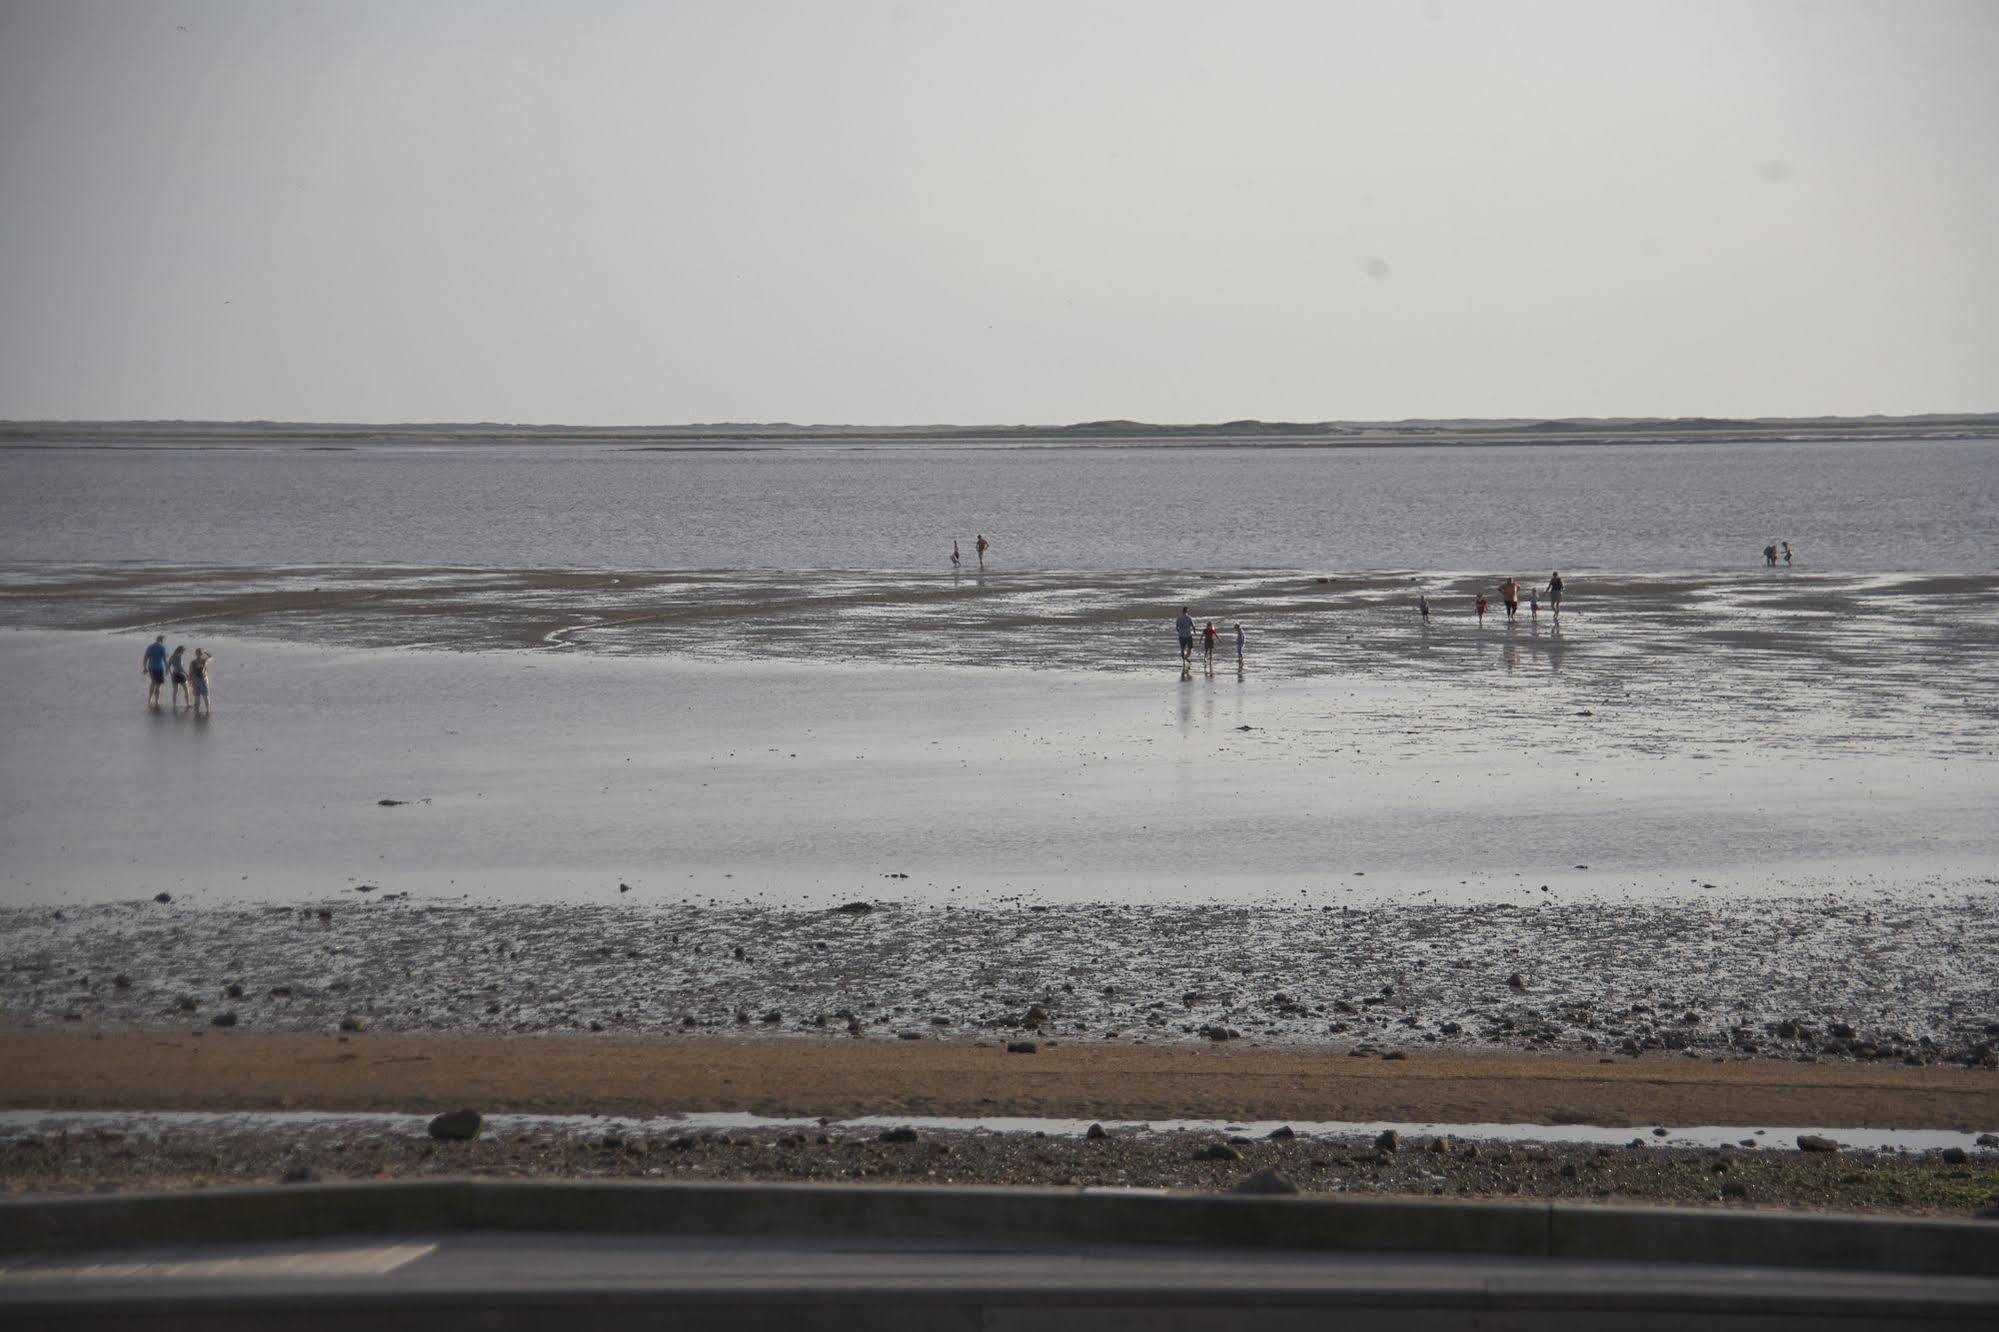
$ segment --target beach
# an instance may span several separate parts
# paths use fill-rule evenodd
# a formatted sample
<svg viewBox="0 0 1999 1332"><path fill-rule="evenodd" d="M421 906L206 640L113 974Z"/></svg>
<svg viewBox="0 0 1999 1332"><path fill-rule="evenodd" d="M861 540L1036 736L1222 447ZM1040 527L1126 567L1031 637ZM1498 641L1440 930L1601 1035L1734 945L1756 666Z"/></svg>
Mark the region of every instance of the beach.
<svg viewBox="0 0 1999 1332"><path fill-rule="evenodd" d="M31 1190L434 1171L421 1116L466 1103L513 1125L455 1163L476 1172L931 1179L1223 1188L1269 1155L1306 1188L1974 1210L1992 1203L1999 940L1998 575L1944 530L1916 568L1582 568L1562 605L1472 617L1471 598L1499 581L1462 560L1409 568L1050 566L1001 539L988 567L433 563L384 528L383 558L361 563L70 560L0 565L0 675L26 683L31 706L0 713L0 1047L21 1074L4 1089L8 1183ZM216 652L214 716L142 708L138 650L157 633ZM545 446L443 455L396 445L366 465L473 478L470 518L549 465ZM788 453L701 464L696 487L752 530L758 469L844 466ZM1182 670L1169 623L1182 604L1223 633L1217 660ZM1484 1148L1384 1155L1371 1144L1394 1127ZM1094 474L1098 453L1023 461L1004 449L975 466ZM963 485L921 445L882 447L936 485ZM321 463L254 446L247 467L297 479ZM1723 1193L1725 1155L1755 1151L1760 1184ZM1567 446L1561 476L1610 475L1625 464ZM877 1143L883 1125L913 1125L936 1150ZM1241 1139L1238 1162L1195 1161L1193 1145ZM1794 1141L1846 1135L1835 1169ZM300 551L339 544L302 512ZM1141 490L1176 473L1140 450ZM1418 485L1428 463L1404 457L1384 474ZM1842 466L1894 466L1859 445ZM1331 465L1290 449L1277 470ZM650 1146L605 1154L607 1132Z"/></svg>

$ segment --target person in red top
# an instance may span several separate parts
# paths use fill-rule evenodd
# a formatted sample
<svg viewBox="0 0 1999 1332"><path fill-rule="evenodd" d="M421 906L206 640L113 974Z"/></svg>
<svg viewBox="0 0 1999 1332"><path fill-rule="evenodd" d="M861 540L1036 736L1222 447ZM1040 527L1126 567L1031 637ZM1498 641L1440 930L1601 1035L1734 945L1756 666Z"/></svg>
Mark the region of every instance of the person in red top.
<svg viewBox="0 0 1999 1332"><path fill-rule="evenodd" d="M1217 635L1214 624L1210 621L1205 624L1203 632L1203 646L1204 656L1208 667L1211 671L1216 643Z"/></svg>

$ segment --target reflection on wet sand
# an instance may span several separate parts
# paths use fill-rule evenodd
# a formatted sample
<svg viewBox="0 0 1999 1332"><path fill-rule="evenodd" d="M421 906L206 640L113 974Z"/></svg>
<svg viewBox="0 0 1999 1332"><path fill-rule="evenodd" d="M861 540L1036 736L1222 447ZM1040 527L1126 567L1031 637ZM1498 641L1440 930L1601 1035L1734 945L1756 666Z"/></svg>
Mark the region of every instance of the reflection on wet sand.
<svg viewBox="0 0 1999 1332"><path fill-rule="evenodd" d="M1264 571L1143 573L963 572L598 571L302 568L269 570L14 567L0 572L0 625L128 631L167 625L316 644L467 649L531 648L623 656L653 656L1148 671L1177 665L1169 617L1177 604L1248 625L1255 639L1258 677L1522 678L1563 673L1569 693L1657 710L1659 726L1707 729L1719 709L1804 719L1827 712L1844 718L1827 740L1928 737L1947 749L1999 740L1999 676L1989 666L1999 642L1999 576L1765 574L1573 577L1562 617L1524 611L1497 634L1462 609L1490 575L1381 572L1336 576ZM1421 593L1438 609L1427 618L1415 610Z"/></svg>

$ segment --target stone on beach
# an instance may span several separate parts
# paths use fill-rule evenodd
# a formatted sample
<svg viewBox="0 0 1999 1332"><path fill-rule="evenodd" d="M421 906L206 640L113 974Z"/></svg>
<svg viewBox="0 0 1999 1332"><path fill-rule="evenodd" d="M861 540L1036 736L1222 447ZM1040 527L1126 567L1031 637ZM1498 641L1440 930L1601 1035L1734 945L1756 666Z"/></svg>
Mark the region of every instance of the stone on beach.
<svg viewBox="0 0 1999 1332"><path fill-rule="evenodd" d="M1266 1168L1256 1172L1232 1187L1231 1192L1240 1194L1261 1195L1295 1195L1301 1192L1297 1185L1276 1168Z"/></svg>
<svg viewBox="0 0 1999 1332"><path fill-rule="evenodd" d="M483 1116L477 1111L467 1107L458 1110L441 1113L432 1118L427 1125L428 1135L435 1139L451 1141L468 1141L479 1137L484 1123Z"/></svg>

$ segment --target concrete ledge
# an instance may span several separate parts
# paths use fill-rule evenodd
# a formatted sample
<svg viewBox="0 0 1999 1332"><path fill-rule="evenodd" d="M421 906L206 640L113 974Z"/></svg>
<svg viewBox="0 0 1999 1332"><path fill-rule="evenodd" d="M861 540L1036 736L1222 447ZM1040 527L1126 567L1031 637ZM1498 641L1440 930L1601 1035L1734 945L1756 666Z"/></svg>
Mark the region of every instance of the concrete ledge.
<svg viewBox="0 0 1999 1332"><path fill-rule="evenodd" d="M1991 1222L1570 1204L1105 1192L1040 1189L540 1181L465 1179L242 1188L0 1202L0 1252L251 1242L342 1235L461 1231L564 1231L636 1234L947 1240L1032 1247L1084 1244L1193 1245L1337 1252L1397 1252L1789 1267L1980 1276L1999 1275L1999 1225Z"/></svg>

